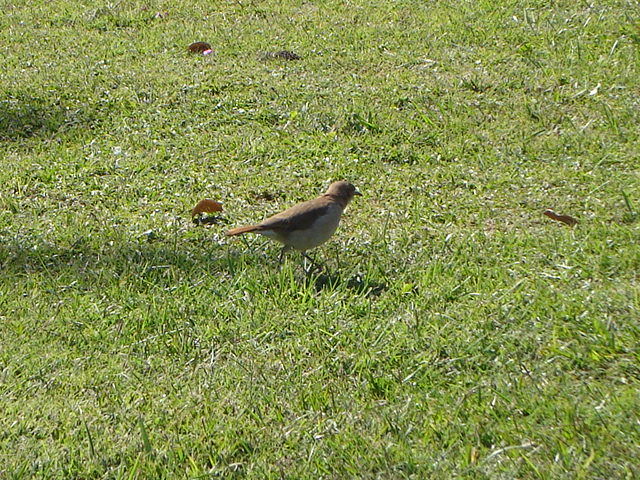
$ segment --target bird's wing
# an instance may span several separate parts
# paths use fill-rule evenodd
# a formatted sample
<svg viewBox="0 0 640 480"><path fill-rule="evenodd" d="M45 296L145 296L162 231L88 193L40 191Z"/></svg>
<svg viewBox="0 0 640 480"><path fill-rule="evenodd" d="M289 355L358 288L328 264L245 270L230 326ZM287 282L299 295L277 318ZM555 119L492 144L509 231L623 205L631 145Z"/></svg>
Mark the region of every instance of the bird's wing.
<svg viewBox="0 0 640 480"><path fill-rule="evenodd" d="M310 228L317 219L328 213L332 204L331 200L323 197L318 198L295 205L284 211L268 218L259 224L260 230L273 230L279 232L288 232Z"/></svg>

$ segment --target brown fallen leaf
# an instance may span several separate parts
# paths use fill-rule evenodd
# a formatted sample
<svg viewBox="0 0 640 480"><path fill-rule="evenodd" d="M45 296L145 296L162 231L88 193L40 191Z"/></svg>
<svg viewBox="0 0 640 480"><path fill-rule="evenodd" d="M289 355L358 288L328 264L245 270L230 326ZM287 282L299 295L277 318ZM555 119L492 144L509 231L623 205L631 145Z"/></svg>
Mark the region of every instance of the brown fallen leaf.
<svg viewBox="0 0 640 480"><path fill-rule="evenodd" d="M578 220L571 216L567 215L560 215L556 213L551 209L547 209L542 213L546 216L552 219L565 224L569 226L575 226L578 222Z"/></svg>
<svg viewBox="0 0 640 480"><path fill-rule="evenodd" d="M195 42L191 44L190 44L188 48L188 50L192 53L202 53L209 50L213 50L212 49L211 45L206 42Z"/></svg>
<svg viewBox="0 0 640 480"><path fill-rule="evenodd" d="M223 211L222 204L213 200L209 199L204 199L198 202L191 212L192 217L193 217L202 213L210 213Z"/></svg>

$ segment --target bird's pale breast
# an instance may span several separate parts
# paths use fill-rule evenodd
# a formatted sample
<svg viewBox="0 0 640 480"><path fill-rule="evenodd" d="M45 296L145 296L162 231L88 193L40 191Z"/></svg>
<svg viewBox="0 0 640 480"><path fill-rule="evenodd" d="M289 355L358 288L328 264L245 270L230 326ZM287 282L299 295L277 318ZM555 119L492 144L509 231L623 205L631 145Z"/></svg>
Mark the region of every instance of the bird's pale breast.
<svg viewBox="0 0 640 480"><path fill-rule="evenodd" d="M271 230L266 230L257 232L274 239L297 250L303 251L314 248L324 243L334 234L338 227L343 209L341 205L337 204L331 204L324 214L320 216L307 228L289 231L285 234Z"/></svg>

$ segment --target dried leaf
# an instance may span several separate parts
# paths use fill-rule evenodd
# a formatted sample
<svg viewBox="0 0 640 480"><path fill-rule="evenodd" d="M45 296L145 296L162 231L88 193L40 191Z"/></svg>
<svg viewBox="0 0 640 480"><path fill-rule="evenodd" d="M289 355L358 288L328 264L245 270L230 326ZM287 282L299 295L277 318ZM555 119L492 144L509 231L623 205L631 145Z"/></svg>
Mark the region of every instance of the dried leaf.
<svg viewBox="0 0 640 480"><path fill-rule="evenodd" d="M548 209L543 212L543 214L552 219L563 223L569 226L573 226L577 224L578 220L568 215L560 215L556 213L550 209Z"/></svg>
<svg viewBox="0 0 640 480"><path fill-rule="evenodd" d="M192 209L191 213L192 217L202 213L208 213L219 212L223 210L222 205L220 203L210 199L203 199Z"/></svg>
<svg viewBox="0 0 640 480"><path fill-rule="evenodd" d="M195 42L190 45L189 46L188 48L191 53L203 53L206 51L211 51L212 49L211 45L206 42Z"/></svg>

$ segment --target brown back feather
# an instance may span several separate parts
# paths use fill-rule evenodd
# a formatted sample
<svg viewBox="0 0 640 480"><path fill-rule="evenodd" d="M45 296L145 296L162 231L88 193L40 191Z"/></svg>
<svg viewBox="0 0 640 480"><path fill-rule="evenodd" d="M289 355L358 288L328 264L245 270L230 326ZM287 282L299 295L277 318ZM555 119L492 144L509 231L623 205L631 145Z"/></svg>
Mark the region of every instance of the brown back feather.
<svg viewBox="0 0 640 480"><path fill-rule="evenodd" d="M309 228L317 219L328 211L329 207L328 203L319 199L312 202L304 202L288 209L265 220L258 225L265 230L272 230L277 232L286 233L298 230L303 230Z"/></svg>
<svg viewBox="0 0 640 480"><path fill-rule="evenodd" d="M355 191L355 187L345 182L337 182L331 186L328 192L314 199L297 204L281 212L266 219L259 224L240 227L231 230L226 233L227 236L233 236L253 232L258 232L267 230L271 230L280 234L287 234L294 231L308 229L320 217L328 212L331 205L337 203L343 208L345 208L352 196L350 192L346 193L341 191L334 192L333 190L339 190L340 184L345 184Z"/></svg>

